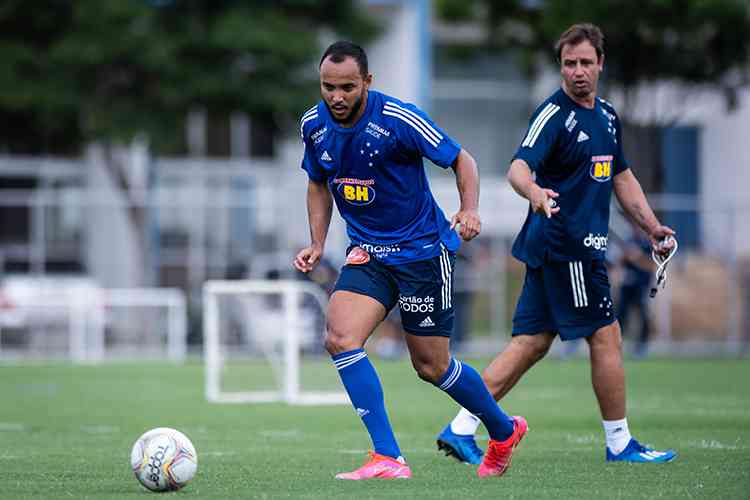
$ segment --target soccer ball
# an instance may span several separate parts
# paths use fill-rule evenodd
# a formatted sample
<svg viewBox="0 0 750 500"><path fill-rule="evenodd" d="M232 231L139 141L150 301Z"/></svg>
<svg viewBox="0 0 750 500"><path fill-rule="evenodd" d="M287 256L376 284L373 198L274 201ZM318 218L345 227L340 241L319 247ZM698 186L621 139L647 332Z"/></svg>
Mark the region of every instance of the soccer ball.
<svg viewBox="0 0 750 500"><path fill-rule="evenodd" d="M152 491L172 491L180 489L192 479L197 469L197 454L192 443L183 433L171 428L156 428L148 431L138 438L131 451L131 466L136 478L143 486Z"/></svg>

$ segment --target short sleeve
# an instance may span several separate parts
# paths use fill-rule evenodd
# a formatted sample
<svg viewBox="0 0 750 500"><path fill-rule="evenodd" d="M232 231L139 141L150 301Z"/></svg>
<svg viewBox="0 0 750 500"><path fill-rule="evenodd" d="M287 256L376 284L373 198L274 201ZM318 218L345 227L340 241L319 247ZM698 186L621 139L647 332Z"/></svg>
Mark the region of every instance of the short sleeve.
<svg viewBox="0 0 750 500"><path fill-rule="evenodd" d="M622 129L621 124L618 116L614 123L615 123L616 129L615 134L617 145L616 144L617 150L615 159L614 176L628 169L629 165L624 153L622 137Z"/></svg>
<svg viewBox="0 0 750 500"><path fill-rule="evenodd" d="M405 149L427 158L437 165L447 168L452 166L461 150L461 146L451 138L424 113L414 105L387 101L384 106L382 114L395 118L398 140Z"/></svg>
<svg viewBox="0 0 750 500"><path fill-rule="evenodd" d="M559 114L560 107L552 102L548 102L538 108L536 112L533 114L523 140L515 154L513 159L522 159L528 164L532 171L536 171L543 163L550 153L556 141L558 128L556 118Z"/></svg>
<svg viewBox="0 0 750 500"><path fill-rule="evenodd" d="M323 182L327 177L325 170L322 168L317 159L314 148L308 137L303 137L304 147L304 151L301 168L307 172L309 179L318 182Z"/></svg>

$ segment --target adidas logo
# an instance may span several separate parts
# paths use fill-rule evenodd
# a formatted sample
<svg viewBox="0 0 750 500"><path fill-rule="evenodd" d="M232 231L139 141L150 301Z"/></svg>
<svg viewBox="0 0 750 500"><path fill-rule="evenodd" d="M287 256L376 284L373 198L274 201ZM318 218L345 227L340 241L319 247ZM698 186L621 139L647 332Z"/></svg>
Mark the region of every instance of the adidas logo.
<svg viewBox="0 0 750 500"><path fill-rule="evenodd" d="M356 412L359 417L363 417L370 413L370 411L366 409L360 408L356 408Z"/></svg>
<svg viewBox="0 0 750 500"><path fill-rule="evenodd" d="M585 132L581 130L578 135L577 140L578 143L583 142L589 139L589 137Z"/></svg>
<svg viewBox="0 0 750 500"><path fill-rule="evenodd" d="M422 327L430 327L435 326L435 325L430 316L428 316L417 326Z"/></svg>
<svg viewBox="0 0 750 500"><path fill-rule="evenodd" d="M326 151L325 149L320 158L323 161L332 161L332 159L327 150ZM580 139L579 137L579 141L580 143Z"/></svg>

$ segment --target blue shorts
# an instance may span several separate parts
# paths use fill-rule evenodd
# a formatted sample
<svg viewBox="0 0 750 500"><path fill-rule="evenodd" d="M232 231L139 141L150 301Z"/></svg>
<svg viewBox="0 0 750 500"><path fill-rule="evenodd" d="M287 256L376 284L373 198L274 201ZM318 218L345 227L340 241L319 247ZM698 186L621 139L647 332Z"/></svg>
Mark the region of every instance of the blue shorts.
<svg viewBox="0 0 750 500"><path fill-rule="evenodd" d="M374 298L384 306L387 313L398 303L403 329L408 333L421 336L438 336L451 337L454 326L453 289L453 269L456 255L443 247L441 254L431 259L401 264L394 266L384 264L374 258L363 264L347 264L343 266L334 291L340 290L353 292Z"/></svg>
<svg viewBox="0 0 750 500"><path fill-rule="evenodd" d="M519 298L513 320L512 335L546 333L559 334L562 340L569 340L590 336L602 327L609 325L615 321L615 315L606 267L603 260L564 262L549 261L537 268L527 266L523 289Z"/></svg>

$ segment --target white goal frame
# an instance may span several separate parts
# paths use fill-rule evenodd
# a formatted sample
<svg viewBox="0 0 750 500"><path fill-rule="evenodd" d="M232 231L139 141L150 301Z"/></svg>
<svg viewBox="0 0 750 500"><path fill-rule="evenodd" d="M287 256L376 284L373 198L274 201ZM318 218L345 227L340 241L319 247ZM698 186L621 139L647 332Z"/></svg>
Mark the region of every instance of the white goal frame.
<svg viewBox="0 0 750 500"><path fill-rule="evenodd" d="M68 356L74 363L99 363L118 356L109 356L105 347L105 333L108 321L108 311L117 308L140 307L155 307L164 308L166 312L166 340L165 353L159 355L175 362L185 362L187 355L187 306L184 292L176 288L102 288L94 286L58 290L56 294L39 296L23 297L21 301L13 303L12 307L0 311L0 360L7 356L3 351L2 338L2 328L33 327L34 318L55 312L56 316L53 321L67 326ZM30 353L30 357L34 358L34 353Z"/></svg>
<svg viewBox="0 0 750 500"><path fill-rule="evenodd" d="M291 405L315 405L350 404L348 396L344 391L328 392L303 391L300 386L300 340L299 329L301 313L300 299L303 294L310 294L319 304L323 312L327 309L328 297L319 287L311 283L291 280L208 280L203 287L203 320L205 376L205 393L207 401L217 403L256 403L285 402ZM283 301L284 320L278 333L284 337L283 358L283 387L268 391L226 392L221 390L221 373L223 362L220 340L219 295L238 295L239 294L280 294Z"/></svg>

